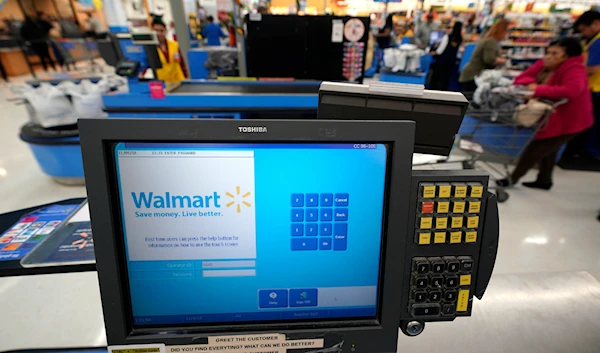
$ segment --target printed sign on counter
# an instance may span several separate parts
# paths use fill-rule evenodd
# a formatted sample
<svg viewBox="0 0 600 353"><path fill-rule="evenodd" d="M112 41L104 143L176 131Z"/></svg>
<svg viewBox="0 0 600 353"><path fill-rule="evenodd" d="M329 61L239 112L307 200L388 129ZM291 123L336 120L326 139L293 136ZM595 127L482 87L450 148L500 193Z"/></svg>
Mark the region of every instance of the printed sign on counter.
<svg viewBox="0 0 600 353"><path fill-rule="evenodd" d="M287 340L284 334L274 334L238 335L208 337L208 344L169 346L166 347L166 353L206 352L211 351L219 351L235 353L286 353L288 349L315 349L324 347L324 339L309 339Z"/></svg>
<svg viewBox="0 0 600 353"><path fill-rule="evenodd" d="M166 97L164 90L164 88L162 82L158 82L154 81L149 83L150 94L152 99L165 99Z"/></svg>
<svg viewBox="0 0 600 353"><path fill-rule="evenodd" d="M332 43L343 43L344 27L343 20L332 20L332 37L331 39Z"/></svg>

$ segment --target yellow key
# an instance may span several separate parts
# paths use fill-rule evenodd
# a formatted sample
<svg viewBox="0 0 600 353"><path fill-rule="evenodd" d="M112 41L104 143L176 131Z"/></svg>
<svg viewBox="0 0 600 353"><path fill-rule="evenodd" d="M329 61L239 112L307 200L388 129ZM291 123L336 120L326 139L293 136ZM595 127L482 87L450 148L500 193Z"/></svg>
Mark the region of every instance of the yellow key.
<svg viewBox="0 0 600 353"><path fill-rule="evenodd" d="M475 243L477 240L477 231L466 231L465 234L465 243Z"/></svg>
<svg viewBox="0 0 600 353"><path fill-rule="evenodd" d="M455 232L450 232L450 244L454 244L461 243L462 237L462 231L453 231Z"/></svg>
<svg viewBox="0 0 600 353"><path fill-rule="evenodd" d="M435 232L434 235L434 243L437 244L442 244L446 242L446 232Z"/></svg>
<svg viewBox="0 0 600 353"><path fill-rule="evenodd" d="M462 228L463 222L463 217L459 216L460 217L451 217L451 228L455 228L454 229L458 228Z"/></svg>
<svg viewBox="0 0 600 353"><path fill-rule="evenodd" d="M464 213L465 211L465 202L463 201L456 201L454 202L453 203L453 208L452 212L455 213Z"/></svg>
<svg viewBox="0 0 600 353"><path fill-rule="evenodd" d="M479 216L467 216L467 225L465 225L469 228L477 228L478 226L479 220Z"/></svg>
<svg viewBox="0 0 600 353"><path fill-rule="evenodd" d="M483 193L483 186L479 185L473 185L472 184L471 189L470 197L479 198L481 198Z"/></svg>
<svg viewBox="0 0 600 353"><path fill-rule="evenodd" d="M437 202L437 213L448 213L449 211L449 207L450 203L447 201L439 201L441 202Z"/></svg>
<svg viewBox="0 0 600 353"><path fill-rule="evenodd" d="M423 194L422 196L425 198L433 198L435 197L436 189L435 185L424 185L426 186L422 186L423 192L422 190Z"/></svg>
<svg viewBox="0 0 600 353"><path fill-rule="evenodd" d="M458 293L456 311L459 312L463 312L467 311L469 302L469 290L467 289L460 289Z"/></svg>
<svg viewBox="0 0 600 353"><path fill-rule="evenodd" d="M447 224L448 218L446 217L437 217L436 220L436 229L443 229L447 228Z"/></svg>
<svg viewBox="0 0 600 353"><path fill-rule="evenodd" d="M469 274L465 275L461 275L460 277L460 281L459 282L461 286L467 286L471 284L471 275Z"/></svg>
<svg viewBox="0 0 600 353"><path fill-rule="evenodd" d="M467 195L467 186L465 185L454 185L454 197L461 198L465 198Z"/></svg>
<svg viewBox="0 0 600 353"><path fill-rule="evenodd" d="M431 235L429 232L425 233L420 233L422 232L418 233L418 244L421 245L427 245L431 243Z"/></svg>
<svg viewBox="0 0 600 353"><path fill-rule="evenodd" d="M431 229L432 227L433 218L431 217L421 217L420 222L420 227L418 228L425 229Z"/></svg>
<svg viewBox="0 0 600 353"><path fill-rule="evenodd" d="M469 201L469 205L468 210L469 213L479 213L480 211L481 206L481 202L479 201Z"/></svg>
<svg viewBox="0 0 600 353"><path fill-rule="evenodd" d="M449 185L444 184L442 185L438 185L438 197L443 198L449 198L451 195L451 186Z"/></svg>

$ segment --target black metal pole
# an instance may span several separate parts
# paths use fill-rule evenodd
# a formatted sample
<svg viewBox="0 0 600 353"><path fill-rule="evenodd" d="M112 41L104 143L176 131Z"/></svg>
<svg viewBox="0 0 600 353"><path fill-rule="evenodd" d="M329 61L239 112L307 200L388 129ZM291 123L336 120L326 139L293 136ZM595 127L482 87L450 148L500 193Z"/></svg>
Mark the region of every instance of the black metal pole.
<svg viewBox="0 0 600 353"><path fill-rule="evenodd" d="M63 18L61 14L57 5L56 0L51 0L51 2L56 13L58 18L62 20Z"/></svg>

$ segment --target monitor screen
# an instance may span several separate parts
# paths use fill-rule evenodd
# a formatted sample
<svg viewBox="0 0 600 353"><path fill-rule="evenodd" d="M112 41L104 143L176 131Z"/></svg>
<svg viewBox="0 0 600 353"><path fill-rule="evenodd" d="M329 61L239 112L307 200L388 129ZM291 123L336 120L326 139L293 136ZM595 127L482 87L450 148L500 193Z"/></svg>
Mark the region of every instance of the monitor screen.
<svg viewBox="0 0 600 353"><path fill-rule="evenodd" d="M431 45L439 43L441 41L445 34L445 32L441 30L437 30L439 31L432 31L430 34L430 43Z"/></svg>
<svg viewBox="0 0 600 353"><path fill-rule="evenodd" d="M147 143L119 142L114 145L115 169L119 196L131 311L134 327L181 325L203 325L250 322L290 322L377 318L380 284L386 185L389 152L386 144L272 143Z"/></svg>

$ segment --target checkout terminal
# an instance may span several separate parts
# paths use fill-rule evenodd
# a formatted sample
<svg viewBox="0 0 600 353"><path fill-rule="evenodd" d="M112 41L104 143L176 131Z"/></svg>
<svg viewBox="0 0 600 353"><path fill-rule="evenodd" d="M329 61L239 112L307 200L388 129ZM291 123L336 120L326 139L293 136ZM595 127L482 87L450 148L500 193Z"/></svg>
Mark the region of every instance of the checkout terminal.
<svg viewBox="0 0 600 353"><path fill-rule="evenodd" d="M95 238L96 259L109 350L113 352L288 352L396 352L399 330L412 337L422 332L425 322L448 321L471 315L474 296L481 299L491 275L498 242L498 221L495 197L487 191L488 177L475 171L411 171L417 121L279 120L209 120L107 119L79 121L88 197Z"/></svg>

